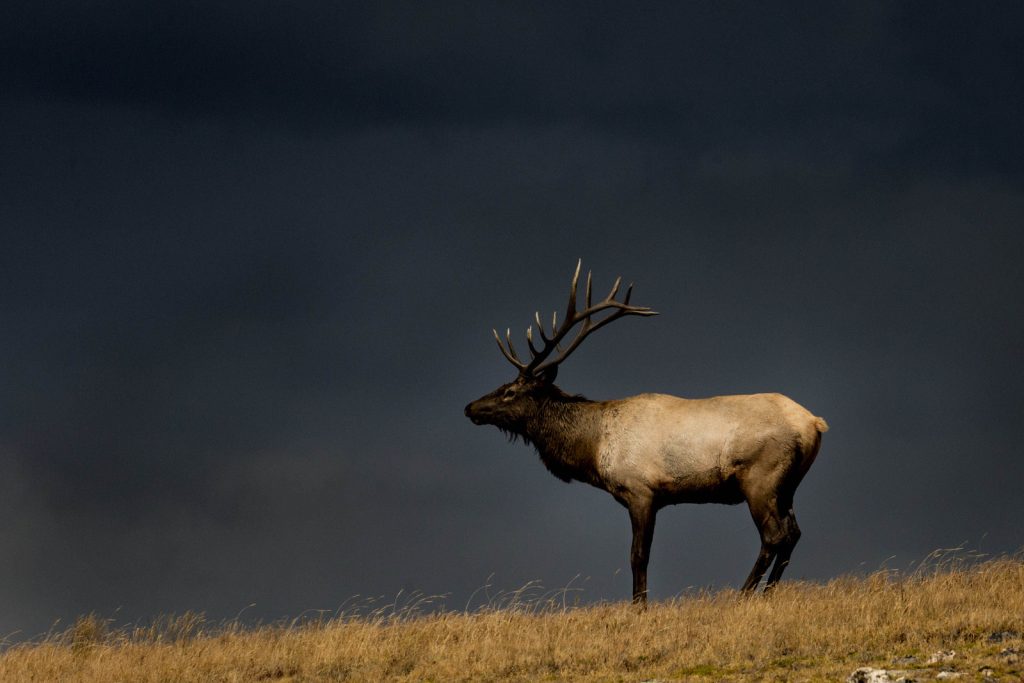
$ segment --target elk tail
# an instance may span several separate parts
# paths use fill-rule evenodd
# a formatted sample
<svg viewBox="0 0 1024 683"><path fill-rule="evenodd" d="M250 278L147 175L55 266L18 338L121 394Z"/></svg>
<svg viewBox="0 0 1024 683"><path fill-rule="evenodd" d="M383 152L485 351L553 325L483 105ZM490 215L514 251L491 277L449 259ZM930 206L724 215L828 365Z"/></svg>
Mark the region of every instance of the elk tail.
<svg viewBox="0 0 1024 683"><path fill-rule="evenodd" d="M828 432L829 426L825 419L821 417L815 417L815 426L818 432L821 433Z"/></svg>

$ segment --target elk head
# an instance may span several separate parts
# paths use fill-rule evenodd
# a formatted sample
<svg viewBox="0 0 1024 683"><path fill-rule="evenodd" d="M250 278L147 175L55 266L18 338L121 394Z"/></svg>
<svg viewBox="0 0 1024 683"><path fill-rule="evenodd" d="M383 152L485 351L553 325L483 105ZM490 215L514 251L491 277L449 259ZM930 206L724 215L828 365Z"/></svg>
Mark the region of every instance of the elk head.
<svg viewBox="0 0 1024 683"><path fill-rule="evenodd" d="M492 424L512 435L524 435L529 422L553 400L568 400L572 398L554 385L558 367L582 342L590 333L617 319L629 315L650 316L658 314L649 308L629 305L633 284L628 286L622 301L616 299L622 279L617 278L609 294L600 302L592 304L592 274L587 274L584 310L577 310L577 293L582 262L579 260L573 277L567 310L562 325L558 325L557 312L552 315L550 335L537 312L534 319L540 339L536 341L532 324L525 332L531 360L523 362L512 344L510 329L506 331L504 344L496 329L492 331L503 356L519 370L515 380L500 387L466 406L465 413L474 424ZM563 348L562 344L578 324L578 329L571 341ZM595 317L607 311L612 312L599 319ZM558 352L554 358L548 359L554 351Z"/></svg>

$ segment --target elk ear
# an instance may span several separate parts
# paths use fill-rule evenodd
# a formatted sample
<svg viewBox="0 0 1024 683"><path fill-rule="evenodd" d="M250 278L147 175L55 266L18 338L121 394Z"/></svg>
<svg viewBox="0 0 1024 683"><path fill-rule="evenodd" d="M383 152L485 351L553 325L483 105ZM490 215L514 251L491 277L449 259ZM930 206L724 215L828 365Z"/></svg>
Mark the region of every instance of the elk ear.
<svg viewBox="0 0 1024 683"><path fill-rule="evenodd" d="M557 376L558 370L558 365L553 365L544 369L539 376L539 379L546 383L553 383Z"/></svg>

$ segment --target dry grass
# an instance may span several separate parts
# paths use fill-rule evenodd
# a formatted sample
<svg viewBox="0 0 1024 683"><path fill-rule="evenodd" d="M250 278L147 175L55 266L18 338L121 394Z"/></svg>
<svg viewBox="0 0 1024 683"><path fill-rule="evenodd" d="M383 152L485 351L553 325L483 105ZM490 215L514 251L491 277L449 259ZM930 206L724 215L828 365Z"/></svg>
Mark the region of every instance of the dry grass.
<svg viewBox="0 0 1024 683"><path fill-rule="evenodd" d="M258 628L230 624L210 625L194 614L159 620L148 628L117 628L91 615L65 632L9 648L0 655L0 681L110 682L115 681L337 681L576 680L601 681L844 680L857 667L916 668L916 680L933 679L943 667L963 673L961 680L1022 680L1024 652L1024 563L1018 558L974 563L947 563L907 574L880 572L863 578L843 577L825 584L783 583L773 595L744 598L732 591L695 595L652 605L645 613L623 603L566 608L560 595L529 598L520 592L495 607L474 613L426 613L417 605ZM947 663L926 664L928 656L939 650L954 650L957 654ZM894 659L909 656L917 660L896 666Z"/></svg>

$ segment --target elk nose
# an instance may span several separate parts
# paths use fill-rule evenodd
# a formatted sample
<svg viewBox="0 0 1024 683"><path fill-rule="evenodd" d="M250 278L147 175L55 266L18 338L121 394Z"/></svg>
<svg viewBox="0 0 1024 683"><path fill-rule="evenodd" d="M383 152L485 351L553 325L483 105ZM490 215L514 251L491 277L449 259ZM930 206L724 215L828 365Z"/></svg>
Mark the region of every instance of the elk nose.
<svg viewBox="0 0 1024 683"><path fill-rule="evenodd" d="M481 422L478 416L474 414L473 407L473 403L471 403L466 406L464 411L466 416L476 425L480 425Z"/></svg>

